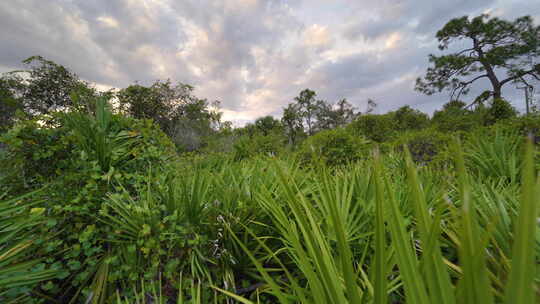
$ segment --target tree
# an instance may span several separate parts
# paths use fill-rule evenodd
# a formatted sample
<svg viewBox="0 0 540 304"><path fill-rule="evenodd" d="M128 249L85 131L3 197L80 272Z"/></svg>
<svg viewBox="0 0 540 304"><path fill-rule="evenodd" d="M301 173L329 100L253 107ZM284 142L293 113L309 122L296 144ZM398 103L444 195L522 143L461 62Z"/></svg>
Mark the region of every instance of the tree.
<svg viewBox="0 0 540 304"><path fill-rule="evenodd" d="M12 92L12 95L19 99L26 113L33 115L40 115L62 110L68 110L76 106L71 98L71 94L75 91L84 92L84 94L95 96L98 93L85 82L81 80L73 73L66 68L40 56L34 56L22 61L28 68L24 70L13 71L2 75L1 79L5 84L9 84L8 90Z"/></svg>
<svg viewBox="0 0 540 304"><path fill-rule="evenodd" d="M418 110L414 109L407 105L402 107L393 112L393 117L395 122L395 126L397 130L401 131L406 130L410 130L421 129L425 127L429 124L429 119L428 115Z"/></svg>
<svg viewBox="0 0 540 304"><path fill-rule="evenodd" d="M432 119L433 125L440 131L444 132L467 131L482 123L481 115L466 108L466 103L462 101L453 100L443 105L442 109L434 112Z"/></svg>
<svg viewBox="0 0 540 304"><path fill-rule="evenodd" d="M485 124L490 125L495 123L500 120L508 119L517 116L517 111L508 102L502 99L498 98L492 100L490 106L487 110L485 114L484 121Z"/></svg>
<svg viewBox="0 0 540 304"><path fill-rule="evenodd" d="M347 127L353 134L359 136L363 136L373 141L381 143L382 142L389 141L395 134L395 126L396 124L394 120L393 113L388 113L382 115L372 114L368 114L362 115L358 117L350 124Z"/></svg>
<svg viewBox="0 0 540 304"><path fill-rule="evenodd" d="M267 116L261 117L255 120L254 124L255 128L265 136L269 135L272 131L278 130L281 129L281 122L273 117L269 115Z"/></svg>
<svg viewBox="0 0 540 304"><path fill-rule="evenodd" d="M12 86L7 79L0 79L0 132L9 128L13 125L15 119L15 115L17 110L22 109L22 105L20 101L14 94L11 88Z"/></svg>
<svg viewBox="0 0 540 304"><path fill-rule="evenodd" d="M175 143L184 150L191 151L199 149L203 144L203 139L211 134L215 125L218 125L222 115L217 111L212 109L210 103L205 99L200 99L193 95L194 88L189 85L181 83L174 84L168 81L157 81L148 87L137 84L128 87L119 91L117 95L121 110L133 117L141 119L151 119L160 126L163 131L172 138Z"/></svg>
<svg viewBox="0 0 540 304"><path fill-rule="evenodd" d="M323 101L320 102L318 110L316 113L317 122L316 123L316 130L324 130L333 129L344 126L349 123L353 121L356 116L355 109L346 99L340 99L337 103L333 105Z"/></svg>
<svg viewBox="0 0 540 304"><path fill-rule="evenodd" d="M300 137L304 134L304 130L302 122L302 116L298 104L290 103L285 109L284 107L283 115L281 120L285 129L286 137L287 135L289 145L295 145L298 141Z"/></svg>
<svg viewBox="0 0 540 304"><path fill-rule="evenodd" d="M452 43L465 40L471 43L469 47L450 54L441 56L429 55L429 60L432 66L428 68L425 77L417 79L416 90L429 95L446 90L451 91L451 100L459 99L460 95L468 93L472 84L481 79L488 79L491 85L491 90L486 91L477 98L474 102L481 102L490 97L494 99L501 99L501 88L508 83L521 81L528 76L540 80L540 65L537 60L540 53L540 26L534 26L531 17L527 16L518 18L512 22L490 17L484 14L469 20L467 16L450 20L436 35L439 42L439 50L447 50ZM503 72L507 73L504 77Z"/></svg>
<svg viewBox="0 0 540 304"><path fill-rule="evenodd" d="M300 92L299 96L295 97L295 101L297 102L299 111L302 118L307 128L307 135L313 135L317 114L323 102L323 101L316 99L316 92L309 89L306 89Z"/></svg>

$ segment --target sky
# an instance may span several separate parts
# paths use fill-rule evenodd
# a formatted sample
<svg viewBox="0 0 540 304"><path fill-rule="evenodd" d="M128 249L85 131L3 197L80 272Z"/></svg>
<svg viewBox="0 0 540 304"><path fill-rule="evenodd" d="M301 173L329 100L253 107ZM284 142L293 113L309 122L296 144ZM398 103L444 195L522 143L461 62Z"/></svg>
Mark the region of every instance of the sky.
<svg viewBox="0 0 540 304"><path fill-rule="evenodd" d="M67 67L84 79L103 89L125 87L136 82L147 85L155 81L168 79L196 86L195 94L210 101L220 100L225 119L240 125L265 115L280 116L284 107L304 88L315 90L320 98L333 103L344 97L361 111L365 109L368 97L376 101L379 114L407 105L430 113L449 100L448 93L426 96L414 91L415 79L423 74L428 66L428 54L443 55L437 48L435 33L450 19L467 15L474 16L484 13L507 19L528 15L540 23L540 0L230 0L0 0L0 72L21 68L22 60L34 55L40 55ZM523 95L511 86L502 91L520 110ZM479 82L471 93L482 91L488 84Z"/></svg>

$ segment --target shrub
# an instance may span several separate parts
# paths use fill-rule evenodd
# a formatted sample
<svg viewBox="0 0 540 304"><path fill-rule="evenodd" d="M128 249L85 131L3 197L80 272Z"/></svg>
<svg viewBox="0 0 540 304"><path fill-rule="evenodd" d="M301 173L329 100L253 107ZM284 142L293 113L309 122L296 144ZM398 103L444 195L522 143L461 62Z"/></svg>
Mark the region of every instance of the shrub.
<svg viewBox="0 0 540 304"><path fill-rule="evenodd" d="M491 101L490 105L487 109L485 113L484 122L487 125L492 125L498 121L507 119L515 117L517 114L517 112L513 106L507 101L503 99L499 98Z"/></svg>
<svg viewBox="0 0 540 304"><path fill-rule="evenodd" d="M515 132L522 136L531 136L535 144L540 143L540 114L537 113L528 115L516 117L509 119L505 120L495 124L494 127L498 129L504 129L510 132Z"/></svg>
<svg viewBox="0 0 540 304"><path fill-rule="evenodd" d="M370 114L365 115L361 115L347 127L353 135L362 136L370 140L377 142L384 142L390 140L395 134L395 123L391 114L380 115Z"/></svg>
<svg viewBox="0 0 540 304"><path fill-rule="evenodd" d="M437 158L440 159L444 158L444 155L447 150L447 147L450 140L449 136L437 131L433 129L425 129L425 130L403 133L393 142L394 147L399 150L401 150L405 144L410 152L413 160L417 163L425 163L433 161Z"/></svg>
<svg viewBox="0 0 540 304"><path fill-rule="evenodd" d="M242 136L237 139L233 146L233 154L235 160L240 160L249 158L258 155L275 155L279 153L283 148L283 138L279 135L275 134L263 135L258 135L256 134L252 136Z"/></svg>
<svg viewBox="0 0 540 304"><path fill-rule="evenodd" d="M499 124L489 128L480 129L470 134L467 141L466 152L467 160L471 166L470 166L477 175L483 178L488 178L497 180L510 181L517 181L520 173L521 161L520 153L522 144L524 141L515 129L510 129L505 126L502 129Z"/></svg>
<svg viewBox="0 0 540 304"><path fill-rule="evenodd" d="M59 265L44 266L43 259L35 256L37 238L35 234L37 227L47 225L47 218L42 203L34 198L35 192L3 199L0 191L0 301L7 302L11 299L15 299L13 303L29 302L32 290L38 283L57 278L66 278L67 272L59 270Z"/></svg>
<svg viewBox="0 0 540 304"><path fill-rule="evenodd" d="M308 162L314 162L320 160L328 165L332 166L343 165L358 160L364 155L365 155L369 146L369 141L362 137L353 135L343 128L339 128L337 129L322 131L310 137L303 142L299 152L303 161Z"/></svg>
<svg viewBox="0 0 540 304"><path fill-rule="evenodd" d="M400 131L411 130L417 130L425 128L429 125L429 119L428 115L410 107L411 106L406 105L391 113L395 122L395 126L396 130Z"/></svg>
<svg viewBox="0 0 540 304"><path fill-rule="evenodd" d="M115 192L120 185L127 191L134 192L145 186L148 170L158 170L174 157L174 145L150 120L138 120L112 114L103 101L98 106L95 114L72 112L58 115L56 119L57 125L42 124L38 121L27 121L19 123L1 139L7 144L9 156L5 161L6 165L16 169L18 180L11 182L19 192L47 185L47 191L41 192L39 198L44 200L44 207L48 218L47 225L41 225L36 233L37 243L41 244L37 256L47 256L46 264L60 266L69 272L69 278L51 281L41 287L40 293L49 294L58 299L70 298L81 293L88 295L89 287L99 280L99 272L109 254L111 244L107 241L111 232L106 225L96 225L96 216L109 192ZM54 241L46 241L51 234L55 236Z"/></svg>
<svg viewBox="0 0 540 304"><path fill-rule="evenodd" d="M465 109L465 103L463 102L454 100L444 105L442 110L434 112L432 122L436 129L442 132L454 132L458 131L465 132L481 125L482 124L480 115L469 110Z"/></svg>

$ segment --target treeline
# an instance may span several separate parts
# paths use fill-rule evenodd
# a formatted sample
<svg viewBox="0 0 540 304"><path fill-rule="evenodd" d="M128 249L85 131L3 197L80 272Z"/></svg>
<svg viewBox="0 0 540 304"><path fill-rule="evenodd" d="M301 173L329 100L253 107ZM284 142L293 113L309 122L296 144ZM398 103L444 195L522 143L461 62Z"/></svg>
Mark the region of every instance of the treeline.
<svg viewBox="0 0 540 304"><path fill-rule="evenodd" d="M95 98L108 99L115 113L138 119L150 119L170 138L180 153L225 153L238 160L258 155L277 155L294 151L304 160L318 159L334 165L356 160L376 144L381 144L387 149L398 148L407 143L418 161L429 161L438 154L452 133L463 134L504 121L514 120L517 124L528 124L519 129L536 130L536 110L529 116L518 119L518 112L506 101L499 98L469 108L465 102L454 100L447 103L431 117L407 105L385 114L372 114L378 105L370 98L366 111L361 112L345 99L332 103L318 98L315 91L308 89L302 91L284 108L282 117L265 116L243 126L234 128L231 123L222 119L218 101L212 102L195 96L191 85L167 81L157 81L147 87L137 83L116 91L101 92L64 67L37 55L25 60L26 70L6 73L0 79L0 89L2 112L0 126L5 132L18 121L32 120L55 125L55 113L75 111L95 112Z"/></svg>

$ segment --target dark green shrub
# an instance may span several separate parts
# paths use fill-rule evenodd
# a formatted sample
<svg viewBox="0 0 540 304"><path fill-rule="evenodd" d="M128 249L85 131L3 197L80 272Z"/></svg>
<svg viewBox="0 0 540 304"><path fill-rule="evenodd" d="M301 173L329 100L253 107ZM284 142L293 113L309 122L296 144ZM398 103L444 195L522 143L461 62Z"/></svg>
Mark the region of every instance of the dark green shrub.
<svg viewBox="0 0 540 304"><path fill-rule="evenodd" d="M275 134L270 134L265 136L264 135L242 136L236 140L233 146L233 158L236 160L240 160L252 157L258 155L268 155L272 156L278 154L282 150L284 145L282 136Z"/></svg>
<svg viewBox="0 0 540 304"><path fill-rule="evenodd" d="M491 125L499 121L515 117L517 114L517 112L513 106L507 101L503 99L499 98L491 101L489 106L485 112L484 123L486 125Z"/></svg>
<svg viewBox="0 0 540 304"><path fill-rule="evenodd" d="M531 136L535 144L540 143L540 114L532 114L523 116L515 117L514 118L505 120L495 124L494 127L498 129L503 129L516 132L522 136Z"/></svg>
<svg viewBox="0 0 540 304"><path fill-rule="evenodd" d="M63 280L49 281L41 287L40 292L63 301L77 295L89 295L89 286L95 286L100 279L99 274L107 259L112 258L110 251L114 244L108 241L111 232L110 227L96 223L96 216L100 211L108 193L121 190L134 193L145 186L149 170L158 170L174 157L174 145L162 131L149 120L138 120L111 114L103 102L97 109L96 114L91 114L75 112L58 115L55 119L57 125L45 124L35 121L26 121L18 124L1 138L7 144L9 156L4 162L4 166L12 167L17 174L10 181L18 192L47 185L47 190L40 193L40 199L44 200L45 213L48 219L45 225L41 225L36 233L36 243L40 245L35 257L47 257L46 264L56 266L68 271L70 275ZM45 241L52 235L56 236L54 241Z"/></svg>
<svg viewBox="0 0 540 304"><path fill-rule="evenodd" d="M393 142L394 147L399 150L402 150L405 144L409 150L414 161L418 163L426 163L438 159L444 158L451 138L447 135L433 129L425 129L425 130L403 133Z"/></svg>
<svg viewBox="0 0 540 304"><path fill-rule="evenodd" d="M348 125L347 129L349 129L351 133L357 136L362 136L370 140L377 142L384 142L390 140L395 134L395 122L391 114L380 115L370 114L365 115L360 116L350 124Z"/></svg>
<svg viewBox="0 0 540 304"><path fill-rule="evenodd" d="M440 111L435 111L433 115L432 122L436 129L442 132L467 132L474 128L482 125L482 121L481 116L476 113L465 108L466 104L463 102L454 100L444 105Z"/></svg>
<svg viewBox="0 0 540 304"><path fill-rule="evenodd" d="M391 113L395 122L394 127L397 131L416 130L423 129L429 125L429 119L428 115L410 107L411 106L406 105Z"/></svg>
<svg viewBox="0 0 540 304"><path fill-rule="evenodd" d="M312 162L321 161L331 166L343 165L358 160L364 156L366 156L370 146L369 141L362 137L358 136L354 136L344 128L339 128L337 129L322 131L306 139L301 145L299 153L302 160L306 162Z"/></svg>

